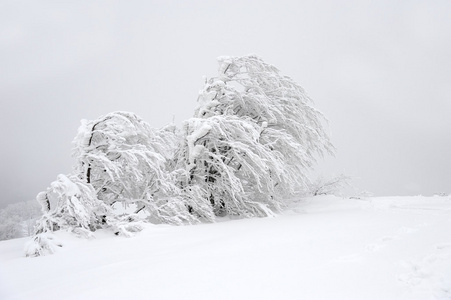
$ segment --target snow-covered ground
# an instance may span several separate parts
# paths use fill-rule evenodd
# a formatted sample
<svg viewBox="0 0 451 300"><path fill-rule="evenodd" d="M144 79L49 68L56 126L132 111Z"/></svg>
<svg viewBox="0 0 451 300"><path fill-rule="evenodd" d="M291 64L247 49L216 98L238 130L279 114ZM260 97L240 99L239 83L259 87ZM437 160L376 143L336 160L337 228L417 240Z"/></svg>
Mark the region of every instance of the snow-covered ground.
<svg viewBox="0 0 451 300"><path fill-rule="evenodd" d="M298 200L291 208L274 218L223 220L214 224L187 226L147 225L146 229L132 238L114 236L110 231L96 232L97 238L92 240L78 239L65 232L55 233L63 244L56 254L37 258L25 258L23 252L25 238L0 242L0 299L407 299L451 299L451 197L397 197L350 199L331 196L323 196Z"/></svg>

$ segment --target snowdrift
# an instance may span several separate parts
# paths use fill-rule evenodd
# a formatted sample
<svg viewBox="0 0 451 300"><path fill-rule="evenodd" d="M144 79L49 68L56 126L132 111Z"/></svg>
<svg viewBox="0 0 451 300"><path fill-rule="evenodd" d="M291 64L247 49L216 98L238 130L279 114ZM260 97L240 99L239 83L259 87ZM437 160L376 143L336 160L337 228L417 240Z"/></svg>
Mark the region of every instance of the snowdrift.
<svg viewBox="0 0 451 300"><path fill-rule="evenodd" d="M56 236L63 245L54 255L25 259L23 249L26 238L0 242L0 299L407 299L451 299L451 197L395 197L350 199L331 196L295 199L292 206L282 214L272 218L246 219L221 219L218 223L189 226L149 225L134 238L117 237L110 231L97 231L95 239L78 239L65 232L57 232Z"/></svg>

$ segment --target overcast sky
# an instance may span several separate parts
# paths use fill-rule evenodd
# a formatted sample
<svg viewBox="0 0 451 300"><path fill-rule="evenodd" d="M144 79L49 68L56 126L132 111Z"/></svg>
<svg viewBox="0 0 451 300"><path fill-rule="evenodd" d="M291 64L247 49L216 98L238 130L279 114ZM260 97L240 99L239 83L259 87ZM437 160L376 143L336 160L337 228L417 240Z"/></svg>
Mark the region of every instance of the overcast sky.
<svg viewBox="0 0 451 300"><path fill-rule="evenodd" d="M451 190L451 1L386 1L262 1L5 1L0 1L0 70L1 190L0 207L7 203L32 199L61 173L71 173L71 142L82 119L93 119L112 111L121 110L134 112L154 127L160 127L174 120L179 123L192 116L198 93L203 84L202 75L210 77L216 74L218 56L257 54L302 85L328 119L332 140L337 149L336 157L327 159L317 168L325 176L342 173L355 177L353 184L361 191L369 191L376 195L430 195Z"/></svg>

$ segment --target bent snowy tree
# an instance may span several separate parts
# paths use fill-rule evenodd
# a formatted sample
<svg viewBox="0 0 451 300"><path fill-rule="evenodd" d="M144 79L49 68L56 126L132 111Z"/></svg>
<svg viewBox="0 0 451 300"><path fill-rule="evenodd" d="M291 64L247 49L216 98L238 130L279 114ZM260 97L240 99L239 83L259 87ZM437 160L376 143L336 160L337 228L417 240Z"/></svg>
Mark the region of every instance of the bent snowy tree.
<svg viewBox="0 0 451 300"><path fill-rule="evenodd" d="M256 56L219 57L219 75L207 81L198 98L199 103L192 118L184 122L181 131L172 125L159 129L154 129L134 114L126 112L113 112L92 121L83 120L74 142L75 146L73 154L76 160L75 173L68 176L60 175L47 191L39 194L37 199L43 206L44 215L39 222L35 235L27 248L27 255L34 256L53 252L57 244L50 233L57 229L65 229L84 236L91 236L90 232L100 228L113 228L114 232L129 236L133 232L142 229L141 222L164 223L179 225L196 223L203 220L214 221L215 217L228 214L248 217L272 215L284 206L288 195L307 188L309 181L307 173L316 161L316 157L334 151L323 126L324 120L323 115L312 107L312 102L301 87L290 78L281 74L278 69ZM136 207L132 213L114 214L116 204Z"/></svg>
<svg viewBox="0 0 451 300"><path fill-rule="evenodd" d="M179 151L178 161L189 171L188 185L202 186L216 213L221 215L227 213L249 216L265 216L280 208L287 195L306 188L309 182L307 173L316 161L315 155L321 156L325 153L333 153L333 147L323 126L324 119L321 113L311 106L312 102L301 87L289 77L281 75L278 69L256 56L252 55L241 57L219 57L219 75L207 81L199 97L199 104L193 119L186 121L183 129L184 135L184 143Z"/></svg>
<svg viewBox="0 0 451 300"><path fill-rule="evenodd" d="M148 124L132 113L124 112L114 112L93 121L83 121L78 134L74 141L75 145L74 156L77 160L77 171L84 180L92 185L96 191L98 199L110 205L119 202L125 205L134 203L137 208L136 213L143 211L149 215L149 221L173 224L194 223L198 221L197 217L187 211L188 206L195 208L199 215L211 220L212 212L195 199L195 193L180 190L176 183L179 172L170 168L169 163L173 155L177 139L176 127L168 126L158 130L151 128Z"/></svg>

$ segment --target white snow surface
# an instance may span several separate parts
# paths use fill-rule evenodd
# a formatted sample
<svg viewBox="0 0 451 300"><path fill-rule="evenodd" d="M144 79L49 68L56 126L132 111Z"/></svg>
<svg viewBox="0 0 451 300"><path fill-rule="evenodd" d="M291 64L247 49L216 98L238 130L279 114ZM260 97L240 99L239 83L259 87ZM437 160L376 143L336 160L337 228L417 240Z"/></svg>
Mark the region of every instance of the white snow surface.
<svg viewBox="0 0 451 300"><path fill-rule="evenodd" d="M17 239L0 242L0 299L392 299L451 299L451 197L394 197L353 199L330 196L319 197L294 199L290 208L273 218L237 219L223 218L216 223L190 226L146 225L145 229L132 238L119 237L106 230L96 232L96 239L79 239L66 232L55 232L56 236L63 245L55 254L36 258L24 258L23 248L27 239Z"/></svg>

